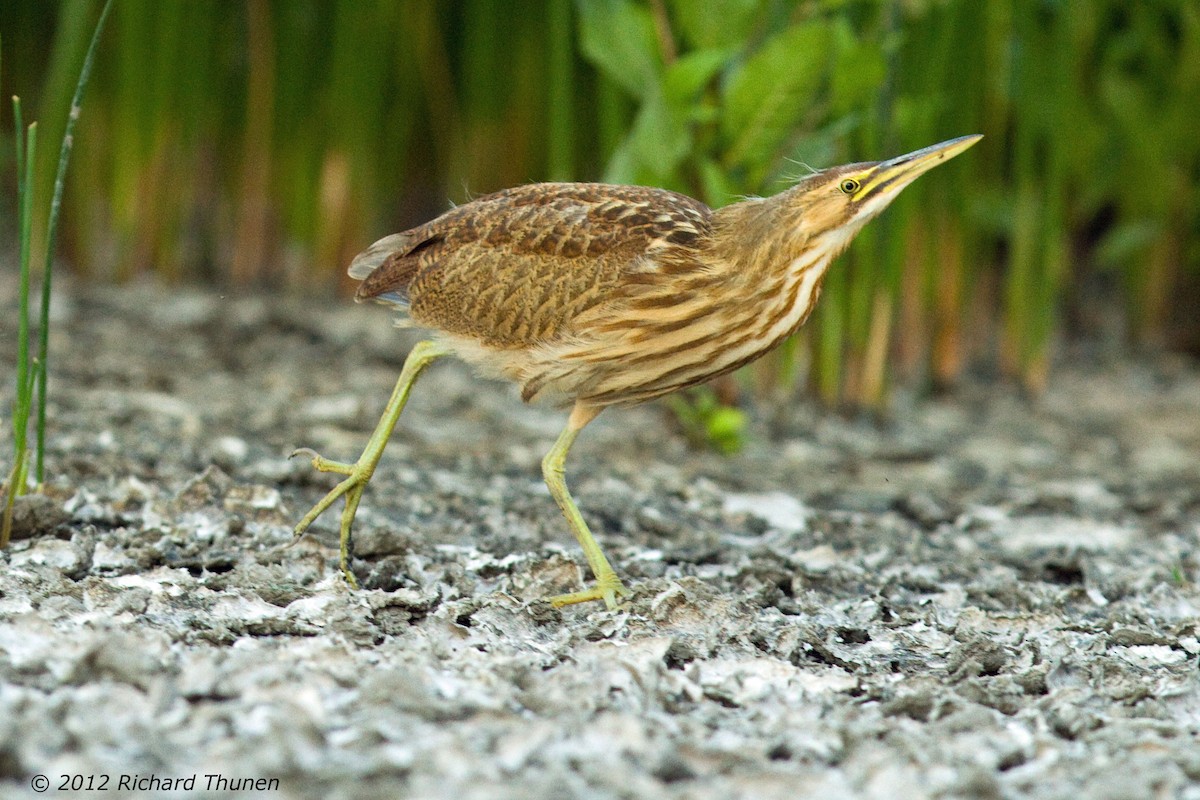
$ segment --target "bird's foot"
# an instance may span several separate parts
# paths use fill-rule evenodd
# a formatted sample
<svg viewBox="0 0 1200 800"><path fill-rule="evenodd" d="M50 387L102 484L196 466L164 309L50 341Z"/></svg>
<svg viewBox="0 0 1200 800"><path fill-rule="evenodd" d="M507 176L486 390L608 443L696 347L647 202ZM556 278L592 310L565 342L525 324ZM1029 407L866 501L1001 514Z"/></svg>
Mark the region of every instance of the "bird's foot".
<svg viewBox="0 0 1200 800"><path fill-rule="evenodd" d="M598 600L603 600L609 611L617 610L619 605L618 598L631 596L631 592L623 584L614 572L606 575L601 575L592 586L581 591L553 596L546 599L552 606L559 608L568 605Z"/></svg>
<svg viewBox="0 0 1200 800"><path fill-rule="evenodd" d="M300 448L292 453L291 458L302 455L310 458L313 467L320 472L330 472L347 476L310 509L295 527L294 535L297 539L304 534L312 523L340 497L345 497L345 509L342 516L340 535L340 568L349 586L358 589L358 583L349 566L349 555L351 527L362 494L373 473L373 465L363 464L362 460L353 464L328 460L309 448Z"/></svg>

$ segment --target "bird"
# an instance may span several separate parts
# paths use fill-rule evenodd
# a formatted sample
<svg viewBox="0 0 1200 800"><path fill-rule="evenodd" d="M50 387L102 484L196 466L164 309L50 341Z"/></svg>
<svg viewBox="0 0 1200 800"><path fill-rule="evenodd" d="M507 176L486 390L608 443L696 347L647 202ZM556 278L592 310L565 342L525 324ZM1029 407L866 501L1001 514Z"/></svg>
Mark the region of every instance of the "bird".
<svg viewBox="0 0 1200 800"><path fill-rule="evenodd" d="M310 457L314 470L346 476L296 524L297 538L339 498L345 498L340 527L340 569L350 587L358 585L350 566L351 531L356 511L418 376L437 359L454 355L485 375L516 382L523 400L570 408L565 427L541 463L544 480L583 551L595 582L583 589L546 598L555 607L600 600L612 611L630 594L592 534L565 483L565 460L579 433L606 408L639 403L709 381L758 359L798 330L816 305L827 269L867 222L879 214L918 176L968 149L983 137L977 134L951 139L889 160L848 164L814 172L776 195L743 199L716 209L686 195L652 187L578 182L532 183L480 196L414 228L382 238L352 260L348 275L360 281L354 299L388 304L399 312L397 326L427 329L431 335L410 349L383 415L359 458L353 463L330 460L305 447L292 453Z"/></svg>

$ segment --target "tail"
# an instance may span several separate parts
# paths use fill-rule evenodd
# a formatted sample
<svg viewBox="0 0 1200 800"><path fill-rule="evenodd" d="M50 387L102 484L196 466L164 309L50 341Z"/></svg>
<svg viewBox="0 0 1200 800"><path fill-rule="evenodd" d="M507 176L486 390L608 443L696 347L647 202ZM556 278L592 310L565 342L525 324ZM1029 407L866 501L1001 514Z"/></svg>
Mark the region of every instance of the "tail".
<svg viewBox="0 0 1200 800"><path fill-rule="evenodd" d="M415 259L407 258L413 249L413 236L408 232L389 235L379 240L353 259L347 271L352 278L362 281L356 293L355 299L360 302L369 299L399 306L403 312L408 308L408 286L415 274Z"/></svg>
<svg viewBox="0 0 1200 800"><path fill-rule="evenodd" d="M348 269L348 274L353 278L360 281L364 280L374 271L390 256L398 252L402 253L411 248L409 241L411 237L406 233L400 233L387 236L377 241L353 259Z"/></svg>

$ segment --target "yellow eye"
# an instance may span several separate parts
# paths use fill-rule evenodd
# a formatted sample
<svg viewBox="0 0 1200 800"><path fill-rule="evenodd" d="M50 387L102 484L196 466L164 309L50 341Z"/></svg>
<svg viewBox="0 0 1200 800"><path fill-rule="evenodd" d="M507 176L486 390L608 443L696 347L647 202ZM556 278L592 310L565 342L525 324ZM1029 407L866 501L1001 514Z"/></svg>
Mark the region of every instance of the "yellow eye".
<svg viewBox="0 0 1200 800"><path fill-rule="evenodd" d="M846 178L839 185L840 190L844 193L848 194L852 194L858 190L861 185L858 180L851 178Z"/></svg>

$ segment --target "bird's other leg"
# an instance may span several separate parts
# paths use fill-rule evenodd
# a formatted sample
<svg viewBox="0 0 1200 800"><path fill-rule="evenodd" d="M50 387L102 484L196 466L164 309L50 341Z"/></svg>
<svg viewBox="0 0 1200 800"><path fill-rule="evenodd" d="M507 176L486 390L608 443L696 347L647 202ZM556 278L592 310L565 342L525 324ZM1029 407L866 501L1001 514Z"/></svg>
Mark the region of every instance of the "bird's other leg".
<svg viewBox="0 0 1200 800"><path fill-rule="evenodd" d="M581 546L595 579L595 585L582 591L550 597L548 602L557 607L594 600L603 600L610 611L617 608L617 597L630 594L615 573L590 531L566 486L564 464L569 449L582 428L598 415L601 409L577 403L572 411L566 427L541 464L546 484Z"/></svg>
<svg viewBox="0 0 1200 800"><path fill-rule="evenodd" d="M292 453L292 457L303 454L311 456L313 467L322 472L333 472L347 476L306 514L295 528L295 536L300 537L316 518L326 510L340 497L345 496L345 506L341 518L340 541L340 568L348 584L355 589L359 586L349 566L351 527L363 492L374 472L389 438L407 401L412 386L425 367L438 358L450 352L444 346L433 341L421 341L413 347L406 359L390 399L383 414L359 459L352 464L328 460L309 448L301 448Z"/></svg>

